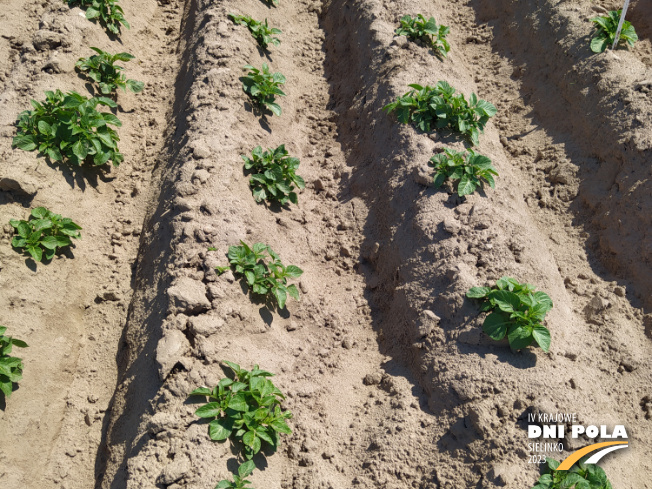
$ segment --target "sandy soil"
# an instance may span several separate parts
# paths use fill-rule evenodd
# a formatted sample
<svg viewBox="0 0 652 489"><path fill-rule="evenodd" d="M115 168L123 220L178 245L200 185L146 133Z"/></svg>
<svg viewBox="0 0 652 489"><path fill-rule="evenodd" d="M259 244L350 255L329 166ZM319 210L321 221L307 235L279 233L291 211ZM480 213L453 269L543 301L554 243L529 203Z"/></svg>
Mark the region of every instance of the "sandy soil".
<svg viewBox="0 0 652 489"><path fill-rule="evenodd" d="M589 51L590 17L616 3L534 1L282 0L277 8L258 1L121 1L132 27L115 40L66 4L5 0L0 19L0 100L0 153L5 163L0 174L0 221L25 217L31 207L44 205L81 223L83 237L70 252L38 267L10 248L11 229L6 226L0 244L1 323L31 346L23 352L25 377L0 414L0 482L4 488L212 488L237 465L230 446L211 442L187 395L198 386L213 386L222 376L221 359L271 370L295 417L278 453L257 456L253 486L290 489L532 487L540 472L528 461L527 413L574 412L584 424L626 424L632 446L600 462L615 488L650 488L650 449L652 321L652 225L649 158L652 145L650 5L633 0L630 15L642 40L632 49L596 56ZM119 94L123 164L106 172L57 167L11 146L16 115L48 89L87 91L74 69L76 59L90 54L87 46L137 55L127 66L129 76L147 84L143 94ZM494 103L499 110L480 139L480 151L490 157L498 171L497 188L461 199L449 188L433 190L427 161L437 150L464 146L448 134L420 134L380 110L414 83L435 84L439 79ZM470 287L492 282L507 274L547 292L556 304L546 319L554 340L549 354L530 348L517 353L483 335L477 305L463 296ZM226 250L240 240L268 243L287 262L302 267L301 300L280 313L252 301L230 272L218 277L213 267L226 264ZM296 207L270 208L253 200L239 154L283 144L301 160L300 173L308 183ZM244 65L266 63L287 77L282 117L261 117L253 111L239 81ZM421 12L450 27L451 55L442 62L425 47L392 34L401 16ZM227 13L252 15L282 29L281 45L261 53L245 28L228 21ZM563 457L590 440L566 440Z"/></svg>

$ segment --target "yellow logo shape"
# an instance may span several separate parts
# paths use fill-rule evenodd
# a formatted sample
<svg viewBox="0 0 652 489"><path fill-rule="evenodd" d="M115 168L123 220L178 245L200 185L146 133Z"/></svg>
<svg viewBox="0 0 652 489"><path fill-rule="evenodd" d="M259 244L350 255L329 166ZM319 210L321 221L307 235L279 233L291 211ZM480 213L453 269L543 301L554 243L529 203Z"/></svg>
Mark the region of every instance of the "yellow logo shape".
<svg viewBox="0 0 652 489"><path fill-rule="evenodd" d="M587 446L575 452L568 457L560 464L556 470L568 470L584 456L597 451L601 452L593 455L586 463L597 463L603 456L612 451L623 448L625 448L629 445L627 441L616 441L612 442L603 442Z"/></svg>

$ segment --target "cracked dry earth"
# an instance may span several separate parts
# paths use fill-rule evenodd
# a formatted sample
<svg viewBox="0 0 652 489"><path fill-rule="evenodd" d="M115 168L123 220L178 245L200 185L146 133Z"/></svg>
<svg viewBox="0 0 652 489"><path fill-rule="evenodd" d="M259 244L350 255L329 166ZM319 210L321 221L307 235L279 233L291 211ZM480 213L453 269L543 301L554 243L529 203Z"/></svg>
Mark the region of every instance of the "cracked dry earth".
<svg viewBox="0 0 652 489"><path fill-rule="evenodd" d="M652 147L650 5L632 0L631 17L641 39L634 48L595 56L587 49L592 17L615 2L532 0L462 1L282 0L276 8L257 0L121 1L132 28L115 40L64 3L6 0L0 15L0 150L4 164L0 176L0 221L26 217L29 208L43 205L82 224L83 240L47 265L31 263L10 248L11 228L5 228L0 245L1 323L31 346L20 352L25 365L23 381L0 412L0 483L3 488L121 489L126 488L212 488L238 466L230 445L211 442L187 395L198 386L213 386L223 375L221 359L272 371L294 417L277 453L257 456L252 486L289 489L530 488L540 472L528 459L527 413L576 413L583 424L625 424L631 446L600 462L615 488L650 488L651 347L652 229L649 155ZM89 46L137 55L126 67L129 77L146 82L143 93L118 95L122 164L105 172L58 167L11 146L16 116L49 89L88 91L73 69L77 58L89 55ZM499 110L480 139L479 151L491 158L498 172L497 187L461 199L448 187L433 190L428 159L443 147L464 148L460 140L445 134L420 134L381 110L414 83L434 85L439 79L494 103ZM491 283L506 274L548 292L556 305L546 318L553 340L549 354L530 347L517 353L483 335L477 305L463 296L470 287ZM278 313L251 299L230 271L218 277L213 267L226 264L226 249L240 240L268 243L286 263L301 267L300 298ZM308 184L289 209L255 203L239 155L282 144L302 161L298 172ZM244 65L266 63L286 76L281 118L254 113L240 83ZM451 28L449 58L440 61L425 47L392 34L401 16L420 12ZM263 54L245 28L228 21L227 13L250 15L282 30L280 45ZM559 460L592 440L567 440Z"/></svg>

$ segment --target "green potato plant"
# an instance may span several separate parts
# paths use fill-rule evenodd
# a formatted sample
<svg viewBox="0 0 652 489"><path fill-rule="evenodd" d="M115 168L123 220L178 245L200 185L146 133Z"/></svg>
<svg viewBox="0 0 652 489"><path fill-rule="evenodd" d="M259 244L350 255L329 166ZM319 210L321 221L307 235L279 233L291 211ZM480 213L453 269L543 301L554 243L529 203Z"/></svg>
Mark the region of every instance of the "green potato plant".
<svg viewBox="0 0 652 489"><path fill-rule="evenodd" d="M11 396L13 389L13 384L18 383L22 378L23 364L21 358L10 356L13 346L24 348L28 346L25 342L5 335L7 328L0 325L0 390L7 399Z"/></svg>
<svg viewBox="0 0 652 489"><path fill-rule="evenodd" d="M243 456L249 461L260 451L263 443L269 444L274 450L278 447L280 434L291 434L291 430L285 421L293 416L290 412L281 410L281 401L285 398L281 391L267 378L274 375L259 369L258 364L249 372L235 363L224 361L233 373L233 378L224 378L212 389L202 387L191 392L190 396L206 396L210 401L198 409L194 413L201 418L214 418L209 424L209 437L215 441L222 441L230 438L243 444ZM245 477L250 474L251 465L246 465L239 477ZM241 487L224 485L222 487Z"/></svg>
<svg viewBox="0 0 652 489"><path fill-rule="evenodd" d="M238 471L238 475L234 474L234 480L231 481L224 479L219 482L215 489L254 489L248 485L252 482L246 479L252 473L255 468L255 464L252 460L248 460L239 466Z"/></svg>
<svg viewBox="0 0 652 489"><path fill-rule="evenodd" d="M438 26L433 16L427 20L421 13L414 18L407 14L400 19L400 25L395 32L396 36L404 35L411 39L417 40L421 40L430 46L437 56L445 58L451 47L445 37L450 33L450 28L442 25Z"/></svg>
<svg viewBox="0 0 652 489"><path fill-rule="evenodd" d="M553 459L547 457L546 462L545 472L539 479L537 483L532 489L612 489L612 486L604 471L600 466L593 464L584 464L585 459L579 461L577 465L566 471L557 471L556 469L561 463Z"/></svg>
<svg viewBox="0 0 652 489"><path fill-rule="evenodd" d="M299 267L292 265L284 266L279 257L269 246L262 243L257 243L250 247L241 240L241 246L230 246L228 252L228 259L235 274L244 277L252 293L265 296L267 300L275 300L279 309L284 309L289 296L299 301L299 293L295 284L288 285L288 278L298 278L304 273ZM218 274L224 273L229 267L216 267Z"/></svg>
<svg viewBox="0 0 652 489"><path fill-rule="evenodd" d="M408 85L413 89L386 106L382 109L390 113L395 111L399 122L406 124L411 123L421 131L428 132L437 129L443 129L447 128L464 136L476 147L479 143L479 137L490 117L494 116L497 112L494 105L479 98L473 92L467 102L463 94L455 95L456 89L444 81L439 81L435 87L423 86L416 84Z"/></svg>
<svg viewBox="0 0 652 489"><path fill-rule="evenodd" d="M454 150L445 149L443 153L436 154L430 160L430 165L434 167L435 171L434 178L434 187L438 189L447 179L456 180L460 180L456 188L458 195L463 196L473 193L479 187L483 188L486 181L493 188L495 188L495 182L493 176L498 174L492 165L491 160L487 157L476 153L472 150L459 152Z"/></svg>
<svg viewBox="0 0 652 489"><path fill-rule="evenodd" d="M549 331L542 323L547 312L552 309L553 303L550 297L542 291L535 291L534 285L522 284L510 277L501 277L493 287L473 287L467 292L466 297L481 300L481 312L491 312L485 319L482 330L493 339L498 341L507 336L511 348L517 350L528 347L534 340L545 352L549 351L551 340Z"/></svg>
<svg viewBox="0 0 652 489"><path fill-rule="evenodd" d="M107 30L112 34L119 35L121 26L122 25L129 29L130 27L124 16L124 11L118 4L117 0L64 0L71 6L77 5L86 10L85 14L86 18L93 21L98 21Z"/></svg>
<svg viewBox="0 0 652 489"><path fill-rule="evenodd" d="M114 64L117 61L129 61L135 57L128 53L124 52L113 55L100 49L95 47L91 47L97 54L93 55L88 58L80 58L75 65L77 69L87 77L97 83L102 94L107 95L115 93L119 87L124 91L128 88L133 92L137 93L143 90L144 83L130 79L126 79L125 75L121 72L124 68Z"/></svg>
<svg viewBox="0 0 652 489"><path fill-rule="evenodd" d="M267 50L268 45L272 44L276 46L280 45L280 41L275 35L283 33L280 29L274 28L269 28L267 20L266 18L263 22L257 21L250 17L241 15L228 14L228 16L235 24L247 26L248 29L261 48Z"/></svg>
<svg viewBox="0 0 652 489"><path fill-rule="evenodd" d="M251 171L250 184L254 198L258 202L265 200L279 202L282 206L292 201L295 205L298 201L297 194L293 190L295 185L300 189L305 188L305 183L302 177L295 175L301 161L295 157L290 157L283 144L273 150L269 149L263 152L261 145L254 148L250 157L242 155L245 169Z"/></svg>
<svg viewBox="0 0 652 489"><path fill-rule="evenodd" d="M77 167L88 160L98 167L110 161L116 166L124 159L117 146L119 139L117 132L108 125L120 127L122 123L114 114L95 110L99 104L113 108L118 106L112 99L104 97L87 98L75 92L63 93L58 90L45 92L46 98L44 102L31 101L34 110L27 110L19 114L17 122L17 135L13 138L12 145L26 151L38 150L40 154L47 156L52 161L66 161Z"/></svg>
<svg viewBox="0 0 652 489"><path fill-rule="evenodd" d="M268 65L263 63L261 71L250 65L246 65L244 68L250 70L248 74L241 78L244 92L251 97L252 101L259 107L268 109L275 115L280 116L282 112L280 106L275 101L275 96L285 96L285 93L278 87L282 84L285 84L286 78L280 73L270 73Z"/></svg>
<svg viewBox="0 0 652 489"><path fill-rule="evenodd" d="M607 48L613 45L617 31L617 29L622 12L622 10L616 11L609 11L607 16L598 16L590 19L595 25L596 30L594 36L591 40L590 47L593 52L598 53L604 52ZM625 20L622 27L619 40L619 44L625 42L632 47L638 39L634 28L630 22Z"/></svg>
<svg viewBox="0 0 652 489"><path fill-rule="evenodd" d="M41 262L44 256L48 261L53 258L58 249L72 245L71 237L79 240L81 227L68 218L64 218L60 215L54 213L43 207L38 207L32 210L28 221L11 219L10 224L14 229L15 235L12 241L12 246L17 249L22 249L27 253L37 262Z"/></svg>

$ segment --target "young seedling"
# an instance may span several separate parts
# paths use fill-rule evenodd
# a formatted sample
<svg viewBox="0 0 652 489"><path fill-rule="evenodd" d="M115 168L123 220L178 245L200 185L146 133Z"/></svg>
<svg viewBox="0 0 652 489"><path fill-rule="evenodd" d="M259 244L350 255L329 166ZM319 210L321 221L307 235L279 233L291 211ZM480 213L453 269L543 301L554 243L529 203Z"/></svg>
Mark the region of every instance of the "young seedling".
<svg viewBox="0 0 652 489"><path fill-rule="evenodd" d="M130 79L126 79L125 75L121 71L125 68L114 64L117 61L129 61L135 57L128 53L124 52L113 55L100 49L95 47L91 47L97 54L87 58L80 58L76 64L76 68L88 78L97 83L102 94L107 95L115 93L118 88L122 88L125 93L127 88L133 92L137 93L143 90L144 83Z"/></svg>
<svg viewBox="0 0 652 489"><path fill-rule="evenodd" d="M278 447L280 433L291 434L291 430L285 422L293 416L289 411L281 411L281 401L285 398L281 391L267 378L274 375L261 369L256 364L251 372L234 363L225 361L223 363L233 371L233 378L223 378L213 389L201 388L194 390L189 396L208 396L209 402L196 410L196 415L202 418L214 418L209 424L209 437L215 441L222 441L228 438L242 443L244 457L249 460L260 451L263 443L269 444L274 450ZM242 470L246 472L251 465ZM241 473L239 477L247 477Z"/></svg>
<svg viewBox="0 0 652 489"><path fill-rule="evenodd" d="M491 312L485 319L482 330L493 339L498 341L507 336L509 341L510 347L514 350L525 348L535 341L545 353L549 351L551 341L549 330L542 323L547 312L552 309L553 303L549 296L543 292L537 291L531 284L522 284L512 278L503 277L496 282L495 287L474 287L467 292L466 297L481 300L481 312Z"/></svg>
<svg viewBox="0 0 652 489"><path fill-rule="evenodd" d="M591 50L596 53L600 53L604 51L614 43L618 25L621 16L622 10L616 11L609 11L607 16L600 16L590 19L595 25L596 30L590 44ZM638 38L634 28L629 21L624 21L619 39L619 44L625 42L632 47Z"/></svg>
<svg viewBox="0 0 652 489"><path fill-rule="evenodd" d="M14 229L15 235L12 241L12 247L22 249L27 253L38 263L45 257L47 261L53 258L58 249L72 245L72 238L82 238L79 232L82 228L70 219L54 213L43 207L38 207L32 210L28 221L11 219L10 224Z"/></svg>
<svg viewBox="0 0 652 489"><path fill-rule="evenodd" d="M564 470L560 471L556 470L561 463L553 459L546 458L547 466L544 473L539 479L533 489L612 489L612 486L603 469L599 466L595 464L585 464L585 459L581 460L569 470Z"/></svg>
<svg viewBox="0 0 652 489"><path fill-rule="evenodd" d="M396 29L395 34L397 36L404 35L411 39L417 40L421 40L430 46L436 55L445 58L450 49L450 45L445 38L450 31L449 27L442 25L438 26L433 16L426 20L422 14L418 14L414 19L410 15L406 15L400 19L400 27Z"/></svg>
<svg viewBox="0 0 652 489"><path fill-rule="evenodd" d="M119 35L121 26L122 25L129 29L130 25L125 19L123 9L117 4L117 0L64 0L71 6L78 4L81 8L86 9L86 18L90 20L98 20L101 25L113 34Z"/></svg>
<svg viewBox="0 0 652 489"><path fill-rule="evenodd" d="M281 116L281 107L275 101L276 95L285 96L284 92L278 87L282 84L285 84L286 78L280 73L270 73L268 65L263 63L261 71L248 64L244 68L250 70L248 74L241 78L244 92L249 95L255 104L261 108L267 108L277 116Z"/></svg>
<svg viewBox="0 0 652 489"><path fill-rule="evenodd" d="M430 159L430 165L435 168L434 181L434 187L438 189L447 179L458 180L457 191L458 195L463 196L473 193L479 187L484 188L485 181L493 188L495 188L495 182L493 176L498 174L491 164L491 160L487 157L476 153L472 150L459 152L452 150L447 149L442 153L437 154Z"/></svg>
<svg viewBox="0 0 652 489"><path fill-rule="evenodd" d="M228 14L229 17L235 24L247 26L249 31L262 49L267 50L268 45L272 44L276 46L280 45L280 40L276 37L272 37L283 32L276 28L269 28L267 20L266 18L263 22L257 21L250 17L241 15Z"/></svg>
<svg viewBox="0 0 652 489"><path fill-rule="evenodd" d="M382 109L390 113L396 111L399 122L406 124L411 123L421 131L428 132L432 130L448 128L454 132L462 134L474 145L479 145L479 133L483 132L488 119L496 114L496 109L494 105L479 98L473 92L468 102L463 94L455 95L456 90L445 81L439 81L435 87L423 86L416 84L409 85L412 89L394 102L387 105Z"/></svg>
<svg viewBox="0 0 652 489"><path fill-rule="evenodd" d="M284 309L287 301L288 295L296 300L299 300L299 293L295 284L288 285L288 278L299 278L303 272L299 267L293 265L285 266L281 263L280 257L268 246L259 242L250 247L240 240L241 246L229 246L228 257L231 267L236 275L244 277L252 293L265 296L267 300L275 299L280 310ZM218 274L224 273L229 267L216 267Z"/></svg>
<svg viewBox="0 0 652 489"><path fill-rule="evenodd" d="M79 166L86 161L92 162L96 167L111 161L116 167L124 159L117 146L119 139L117 132L108 125L120 127L123 123L111 113L97 111L96 106L103 105L114 109L118 105L111 99L104 97L87 98L75 92L64 94L58 89L55 93L47 90L45 102L31 101L34 110L27 110L19 114L17 122L17 134L13 139L12 146L28 151L38 150L40 154L47 156L52 161L66 161L75 166Z"/></svg>
<svg viewBox="0 0 652 489"><path fill-rule="evenodd" d="M295 185L300 189L306 188L303 178L295 174L301 161L295 157L290 157L283 144L273 150L263 151L260 145L253 149L251 157L241 155L245 163L245 170L251 170L250 184L255 200L259 202L263 200L274 201L284 205L290 202L297 204L297 195L293 190Z"/></svg>
<svg viewBox="0 0 652 489"><path fill-rule="evenodd" d="M254 489L248 484L251 484L251 481L245 479L252 473L255 468L255 464L252 460L248 460L239 466L237 475L234 474L234 482L224 479L219 482L215 489Z"/></svg>
<svg viewBox="0 0 652 489"><path fill-rule="evenodd" d="M10 397L13 390L13 384L19 382L22 378L23 364L20 358L10 356L13 346L24 348L28 346L25 342L5 335L7 328L0 325L0 390L6 398Z"/></svg>

